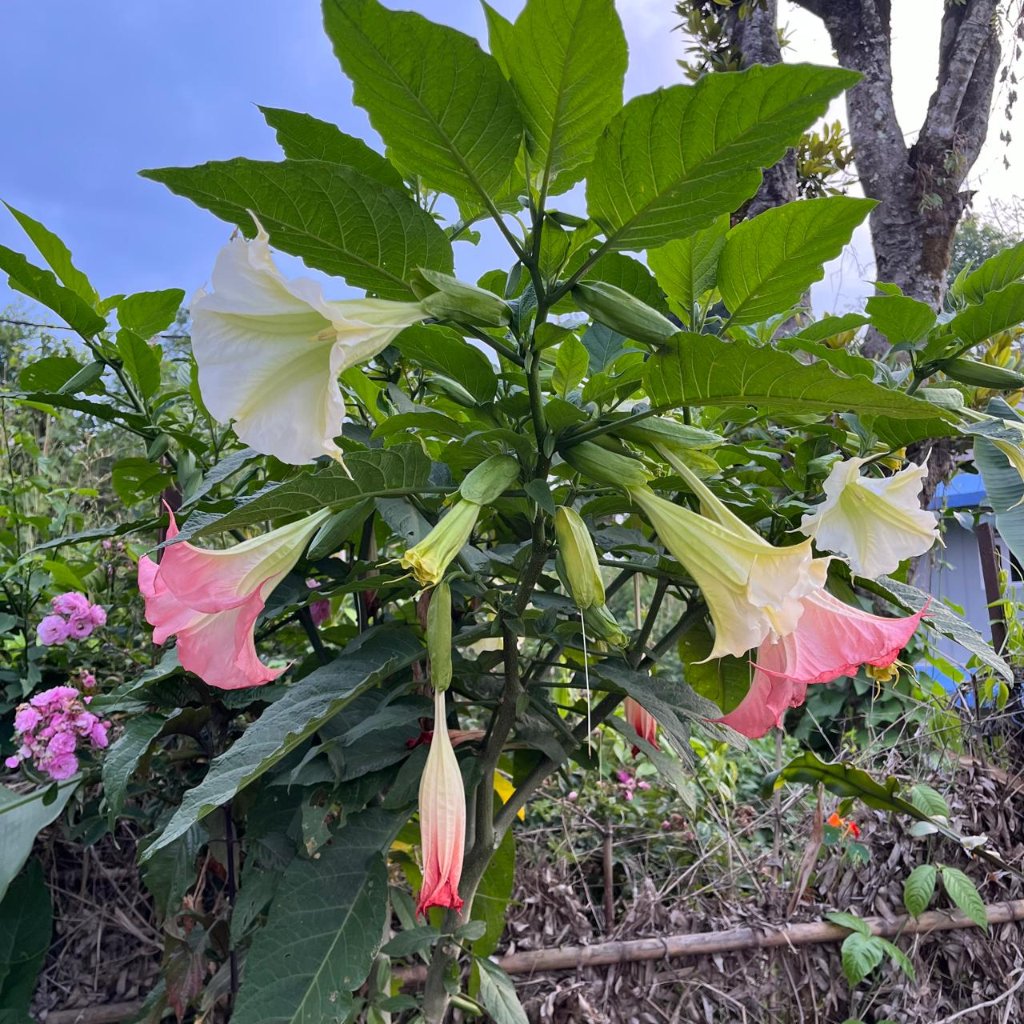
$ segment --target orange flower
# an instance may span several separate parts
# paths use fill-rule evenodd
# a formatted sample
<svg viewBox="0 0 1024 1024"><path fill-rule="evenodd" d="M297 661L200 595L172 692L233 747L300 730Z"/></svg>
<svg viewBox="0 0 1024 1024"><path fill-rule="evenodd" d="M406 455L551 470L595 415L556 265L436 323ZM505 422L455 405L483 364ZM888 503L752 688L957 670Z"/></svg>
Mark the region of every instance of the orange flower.
<svg viewBox="0 0 1024 1024"><path fill-rule="evenodd" d="M844 836L848 835L856 839L860 838L861 832L858 826L855 822L843 818L837 813L833 812L827 820L826 824L837 829L841 829Z"/></svg>

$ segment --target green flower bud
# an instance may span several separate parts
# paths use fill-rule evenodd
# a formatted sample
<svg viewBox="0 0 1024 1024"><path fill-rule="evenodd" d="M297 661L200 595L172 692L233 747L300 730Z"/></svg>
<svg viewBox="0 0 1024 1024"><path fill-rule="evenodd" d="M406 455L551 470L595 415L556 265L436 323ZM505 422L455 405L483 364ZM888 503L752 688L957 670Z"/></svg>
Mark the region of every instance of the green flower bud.
<svg viewBox="0 0 1024 1024"><path fill-rule="evenodd" d="M594 481L612 486L631 488L644 486L652 476L639 460L610 451L590 441L584 441L565 449L560 453L565 461L574 469Z"/></svg>
<svg viewBox="0 0 1024 1024"><path fill-rule="evenodd" d="M460 500L451 509L421 541L405 552L400 561L403 568L411 569L416 580L423 586L431 586L439 583L449 565L468 542L481 511L481 506L475 502Z"/></svg>
<svg viewBox="0 0 1024 1024"><path fill-rule="evenodd" d="M554 516L554 527L558 548L556 562L560 578L577 606L583 610L605 603L605 591L596 550L586 526L580 516L570 507L558 506Z"/></svg>
<svg viewBox="0 0 1024 1024"><path fill-rule="evenodd" d="M511 310L507 303L495 294L475 286L464 283L449 275L432 270L421 268L417 272L420 278L413 283L423 309L432 316L485 327L498 327L507 325L511 318Z"/></svg>
<svg viewBox="0 0 1024 1024"><path fill-rule="evenodd" d="M446 690L450 684L452 677L452 615L450 586L443 579L432 591L427 613L427 626L426 635L428 655L430 660L431 682L434 690Z"/></svg>
<svg viewBox="0 0 1024 1024"><path fill-rule="evenodd" d="M494 501L519 478L519 466L515 459L506 455L496 455L488 458L467 474L460 487L460 494L463 499L481 505L487 505Z"/></svg>
<svg viewBox="0 0 1024 1024"><path fill-rule="evenodd" d="M604 282L596 281L582 281L573 287L571 294L579 306L595 320L632 339L650 345L661 346L671 337L680 331L679 327L660 313L625 290Z"/></svg>
<svg viewBox="0 0 1024 1024"><path fill-rule="evenodd" d="M718 434L661 417L654 417L624 424L612 428L611 433L633 443L650 447L663 446L673 449L702 449L711 448L723 443L724 439Z"/></svg>
<svg viewBox="0 0 1024 1024"><path fill-rule="evenodd" d="M963 358L957 358L943 361L939 367L949 377L964 384L996 390L1013 391L1024 388L1024 375L1003 367Z"/></svg>
<svg viewBox="0 0 1024 1024"><path fill-rule="evenodd" d="M628 642L628 638L611 613L606 604L602 603L583 610L584 623L590 634L616 648L624 648Z"/></svg>

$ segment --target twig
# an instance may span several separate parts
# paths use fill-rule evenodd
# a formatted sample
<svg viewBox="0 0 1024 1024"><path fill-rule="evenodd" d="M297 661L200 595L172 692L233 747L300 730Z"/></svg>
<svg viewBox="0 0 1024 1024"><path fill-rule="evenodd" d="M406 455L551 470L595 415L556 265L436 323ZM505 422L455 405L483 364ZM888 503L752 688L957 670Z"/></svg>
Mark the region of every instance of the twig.
<svg viewBox="0 0 1024 1024"><path fill-rule="evenodd" d="M1018 968L1013 972L1021 975L1012 986L997 997L957 1012L935 1023L937 1024L948 1024L971 1014L979 1010L993 1007L1007 999L1024 984L1024 968Z"/></svg>

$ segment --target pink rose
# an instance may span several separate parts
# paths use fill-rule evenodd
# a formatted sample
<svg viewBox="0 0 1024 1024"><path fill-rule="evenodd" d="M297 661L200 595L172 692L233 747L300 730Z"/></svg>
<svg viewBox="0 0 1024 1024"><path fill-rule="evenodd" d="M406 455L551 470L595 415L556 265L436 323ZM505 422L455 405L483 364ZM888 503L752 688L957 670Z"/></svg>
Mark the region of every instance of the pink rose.
<svg viewBox="0 0 1024 1024"><path fill-rule="evenodd" d="M69 636L74 639L81 640L86 638L91 635L94 627L93 623L88 614L81 616L76 616L69 620L67 627Z"/></svg>
<svg viewBox="0 0 1024 1024"><path fill-rule="evenodd" d="M107 621L107 614L104 608L100 604L95 604L89 610L89 616L90 620L94 626L99 627L104 626Z"/></svg>
<svg viewBox="0 0 1024 1024"><path fill-rule="evenodd" d="M62 644L68 639L70 632L68 623L59 615L53 614L43 618L37 628L37 638L40 644L47 646Z"/></svg>
<svg viewBox="0 0 1024 1024"><path fill-rule="evenodd" d="M52 600L52 607L54 612L65 616L70 616L88 614L90 607L90 602L82 593L70 592L59 595Z"/></svg>
<svg viewBox="0 0 1024 1024"><path fill-rule="evenodd" d="M15 755L6 758L4 763L7 768L14 769L18 768L21 762L19 757Z"/></svg>
<svg viewBox="0 0 1024 1024"><path fill-rule="evenodd" d="M24 733L33 730L43 718L37 709L30 706L23 706L15 713L14 726L15 732Z"/></svg>
<svg viewBox="0 0 1024 1024"><path fill-rule="evenodd" d="M41 766L55 781L63 781L74 775L78 769L78 761L74 753L60 755Z"/></svg>

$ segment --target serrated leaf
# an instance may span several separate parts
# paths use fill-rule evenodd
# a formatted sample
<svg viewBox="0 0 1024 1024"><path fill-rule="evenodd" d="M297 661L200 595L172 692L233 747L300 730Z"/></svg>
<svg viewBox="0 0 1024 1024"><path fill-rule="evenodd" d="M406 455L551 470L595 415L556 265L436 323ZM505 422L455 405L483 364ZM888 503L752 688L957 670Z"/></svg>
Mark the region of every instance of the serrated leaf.
<svg viewBox="0 0 1024 1024"><path fill-rule="evenodd" d="M912 916L919 917L927 908L933 896L935 888L937 875L936 868L930 864L921 864L914 869L904 882L903 895L905 908Z"/></svg>
<svg viewBox="0 0 1024 1024"><path fill-rule="evenodd" d="M454 264L449 240L431 216L406 195L343 165L313 160L266 162L238 158L191 167L146 170L141 175L156 181L238 227L250 238L256 230L250 210L259 218L275 247L301 258L308 266L345 278L352 286L364 288L385 299L406 300L416 298L408 283L415 268L424 267L451 273Z"/></svg>
<svg viewBox="0 0 1024 1024"><path fill-rule="evenodd" d="M376 808L351 816L330 844L322 846L313 860L296 858L285 870L269 910L267 925L256 933L246 961L246 970L232 1017L235 1024L308 1024L346 1020L354 1001L351 994L364 983L380 944L387 912L387 873L383 856L405 817Z"/></svg>
<svg viewBox="0 0 1024 1024"><path fill-rule="evenodd" d="M401 175L383 156L372 149L363 140L347 134L334 125L306 114L260 105L260 110L269 126L275 130L277 141L288 158L294 160L320 160L352 167L367 177L398 191L405 191L406 187Z"/></svg>
<svg viewBox="0 0 1024 1024"><path fill-rule="evenodd" d="M301 473L281 483L273 482L237 504L233 510L225 513L194 511L181 526L178 538L187 540L280 517L311 512L328 505L338 510L372 498L402 497L416 492L427 484L431 464L417 444L402 444L391 448L359 451L346 455L345 469L335 464L317 473Z"/></svg>
<svg viewBox="0 0 1024 1024"><path fill-rule="evenodd" d="M941 878L943 889L955 905L971 920L984 930L989 930L985 905L972 880L961 870L944 865L941 869Z"/></svg>
<svg viewBox="0 0 1024 1024"><path fill-rule="evenodd" d="M85 274L74 266L71 253L65 243L55 234L38 221L13 207L8 202L5 205L31 240L62 284L78 295L91 307L95 307L99 301L98 294Z"/></svg>
<svg viewBox="0 0 1024 1024"><path fill-rule="evenodd" d="M725 341L713 336L681 332L647 362L646 386L653 405L666 410L690 405L751 406L762 412L830 415L839 410L848 410L883 421L892 437L903 437L903 444L924 437L946 436L958 432L951 416L931 404L875 384L866 378L841 376L824 363L805 364L790 355L770 347L759 348L745 341Z"/></svg>
<svg viewBox="0 0 1024 1024"><path fill-rule="evenodd" d="M476 40L449 27L433 23L415 13L390 11L374 0L323 0L324 25L342 68L353 82L353 101L367 111L372 125L387 145L393 163L411 177L419 177L426 185L463 200L479 201L480 197L497 195L511 172L522 141L522 121L513 92L495 59L481 50Z"/></svg>
<svg viewBox="0 0 1024 1024"><path fill-rule="evenodd" d="M146 340L167 329L175 320L185 298L185 292L180 289L166 289L162 290L139 292L120 298L117 303L117 316L120 326L135 332Z"/></svg>
<svg viewBox="0 0 1024 1024"><path fill-rule="evenodd" d="M734 325L756 323L792 308L812 284L824 277L824 264L838 256L856 228L876 204L874 200L834 196L825 198L804 200L769 209L755 217L737 224L728 234L718 262L717 285Z"/></svg>
<svg viewBox="0 0 1024 1024"><path fill-rule="evenodd" d="M185 794L177 810L161 834L145 851L143 860L173 842L195 823L259 778L302 742L359 696L420 656L422 649L418 640L405 629L383 628L363 634L358 643L350 643L339 657L295 683L256 720L228 750L214 759L206 776L200 784Z"/></svg>
<svg viewBox="0 0 1024 1024"><path fill-rule="evenodd" d="M627 62L626 40L613 0L529 0L516 20L506 57L526 129L527 152L536 187L549 194L564 192L582 177L602 130L622 105L622 91Z"/></svg>
<svg viewBox="0 0 1024 1024"><path fill-rule="evenodd" d="M121 734L106 753L102 768L103 790L107 805L108 818L112 821L122 813L130 779L153 742L167 722L165 715L144 714L126 719Z"/></svg>
<svg viewBox="0 0 1024 1024"><path fill-rule="evenodd" d="M1014 282L1001 289L987 293L978 304L969 306L953 318L949 326L957 337L963 342L977 343L985 340L1024 321L1024 282Z"/></svg>
<svg viewBox="0 0 1024 1024"><path fill-rule="evenodd" d="M496 371L485 353L471 344L454 329L438 325L417 324L407 328L398 335L393 344L403 355L423 367L447 377L462 385L478 402L485 403L491 401L496 393L498 381Z"/></svg>
<svg viewBox="0 0 1024 1024"><path fill-rule="evenodd" d="M90 303L75 291L60 284L52 272L35 266L22 254L0 245L0 270L8 275L8 282L11 288L29 296L54 312L71 327L82 334L90 337L102 331L106 326L106 320L94 311Z"/></svg>
<svg viewBox="0 0 1024 1024"><path fill-rule="evenodd" d="M59 817L81 780L77 775L72 779L25 793L19 792L0 786L0 901L4 898L9 886L29 857L37 834ZM52 800L46 800L52 789L56 795Z"/></svg>
<svg viewBox="0 0 1024 1024"><path fill-rule="evenodd" d="M730 224L728 214L722 214L708 227L649 251L648 262L659 284L668 297L671 310L687 324L692 326L694 309L700 298L716 286L719 260Z"/></svg>
<svg viewBox="0 0 1024 1024"><path fill-rule="evenodd" d="M884 949L878 940L856 932L847 937L841 947L841 960L844 973L851 987L856 986L880 964L884 957Z"/></svg>
<svg viewBox="0 0 1024 1024"><path fill-rule="evenodd" d="M957 642L1007 681L1012 683L1014 676L1009 666L977 631L959 615L953 612L941 601L915 587L887 577L881 577L876 580L858 579L858 585L889 600L908 611L916 612L928 601L928 610L922 620L928 627Z"/></svg>
<svg viewBox="0 0 1024 1024"><path fill-rule="evenodd" d="M1024 241L1017 244L998 253L986 260L950 290L955 294L970 303L981 303L988 293L1000 290L1024 276Z"/></svg>
<svg viewBox="0 0 1024 1024"><path fill-rule="evenodd" d="M573 334L568 334L559 345L555 361L555 367L552 377L552 384L558 393L565 397L586 377L589 364L589 351Z"/></svg>
<svg viewBox="0 0 1024 1024"><path fill-rule="evenodd" d="M892 345L918 342L936 325L936 312L926 303L903 295L882 295L872 297L867 300L866 309L871 318L872 325L888 339Z"/></svg>
<svg viewBox="0 0 1024 1024"><path fill-rule="evenodd" d="M587 186L588 213L603 229L610 249L635 250L655 247L709 226L718 216L735 211L761 184L761 169L776 162L825 111L831 99L858 80L856 74L845 70L783 64L727 74L707 74L694 86L677 85L632 99L610 123L597 146Z"/></svg>
<svg viewBox="0 0 1024 1024"><path fill-rule="evenodd" d="M526 1014L518 998L512 980L498 965L487 959L476 957L474 961L478 969L480 984L479 1001L496 1024L529 1024Z"/></svg>

